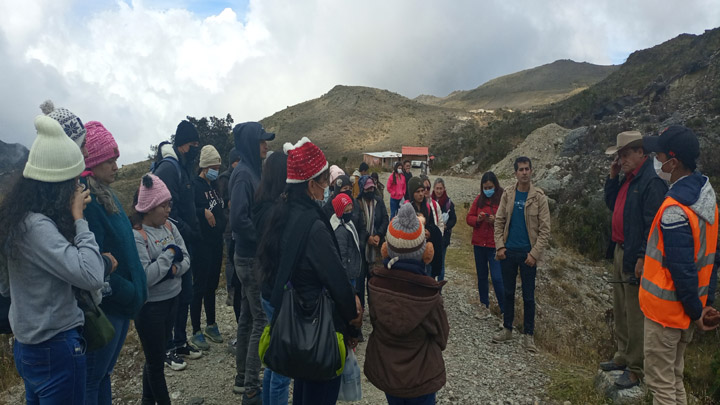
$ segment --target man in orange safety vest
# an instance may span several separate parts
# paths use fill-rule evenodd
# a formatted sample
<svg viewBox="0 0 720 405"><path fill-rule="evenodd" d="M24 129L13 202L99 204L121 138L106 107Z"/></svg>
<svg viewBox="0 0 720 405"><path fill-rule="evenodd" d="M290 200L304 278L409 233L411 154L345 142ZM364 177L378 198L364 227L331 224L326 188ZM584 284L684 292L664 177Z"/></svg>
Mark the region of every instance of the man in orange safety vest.
<svg viewBox="0 0 720 405"><path fill-rule="evenodd" d="M715 193L708 179L696 170L696 162L700 153L699 143L695 134L688 128L676 125L665 129L657 136L644 137L643 144L647 151L656 152L654 163L658 176L670 182L670 188L662 205L656 215L649 234L639 294L639 304L646 318L644 322L644 358L645 382L653 393L653 404L683 404L687 402L683 383L684 353L686 346L692 339L693 323L698 330L710 330L714 328L705 324L704 317L712 309L717 281L718 210Z"/></svg>

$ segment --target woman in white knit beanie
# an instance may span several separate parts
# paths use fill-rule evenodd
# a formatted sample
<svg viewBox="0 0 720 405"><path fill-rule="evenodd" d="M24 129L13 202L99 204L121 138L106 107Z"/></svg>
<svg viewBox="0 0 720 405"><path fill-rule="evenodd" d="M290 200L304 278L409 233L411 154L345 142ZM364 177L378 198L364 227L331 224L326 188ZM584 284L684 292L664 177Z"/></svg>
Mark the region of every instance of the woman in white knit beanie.
<svg viewBox="0 0 720 405"><path fill-rule="evenodd" d="M91 291L102 288L105 274L105 262L83 216L84 208L90 200L89 192L79 185L78 179L85 166L84 158L77 144L67 136L58 121L46 116L38 116L35 120L37 136L32 146L21 178L0 205L0 281L0 293L11 298L9 318L14 335L14 357L18 372L25 382L27 403L37 403L41 400L56 403L84 403L86 376L85 341L81 335L85 319L73 292L75 288Z"/></svg>

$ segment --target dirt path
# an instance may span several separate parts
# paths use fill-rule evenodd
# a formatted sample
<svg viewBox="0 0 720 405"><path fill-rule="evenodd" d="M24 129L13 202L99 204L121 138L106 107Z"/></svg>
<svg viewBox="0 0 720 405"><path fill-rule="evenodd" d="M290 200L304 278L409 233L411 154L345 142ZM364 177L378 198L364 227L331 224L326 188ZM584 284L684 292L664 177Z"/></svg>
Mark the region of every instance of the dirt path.
<svg viewBox="0 0 720 405"><path fill-rule="evenodd" d="M447 371L447 384L438 394L438 404L503 404L509 402L516 404L544 403L544 388L549 380L546 371L551 360L544 354L531 355L522 350L519 337L507 344L497 345L490 342L500 322L496 317L487 318L485 312L481 312L477 292L474 270L448 267L446 271L448 282L444 291L445 305L451 328L450 339L444 355ZM235 372L235 361L226 344L211 344L211 348L201 359L189 360L188 369L177 372L166 368L166 375L173 402L179 404L217 404L240 403L241 398L232 392ZM132 327L113 374L114 404L139 404L142 390L141 371L144 358L136 333ZM235 335L236 325L232 308L224 305L226 294L224 290L217 290L217 320L222 334L227 342ZM458 204L472 199L479 188L478 180L459 178L446 178L449 194ZM359 404L385 404L384 394L371 385L363 376L363 399ZM0 399L13 404L22 402L23 392L20 385ZM463 254L471 247L452 244L448 255ZM366 343L359 344L357 355L362 368ZM372 329L367 314L363 328L364 336L369 337Z"/></svg>

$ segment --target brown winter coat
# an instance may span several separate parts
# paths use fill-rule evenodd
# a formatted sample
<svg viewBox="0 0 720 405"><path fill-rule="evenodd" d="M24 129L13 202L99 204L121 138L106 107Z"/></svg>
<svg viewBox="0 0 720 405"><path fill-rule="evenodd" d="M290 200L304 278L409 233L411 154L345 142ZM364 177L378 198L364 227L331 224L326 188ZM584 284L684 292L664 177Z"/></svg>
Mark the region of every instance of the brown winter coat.
<svg viewBox="0 0 720 405"><path fill-rule="evenodd" d="M398 261L391 270L381 267L374 269L369 284L370 317L373 328L367 346L364 372L370 382L385 393L402 398L412 398L436 392L446 383L446 373L442 352L446 346L449 334L449 326L440 291L445 282L437 282L431 277L399 269L403 264ZM417 261L419 269L424 267Z"/></svg>
<svg viewBox="0 0 720 405"><path fill-rule="evenodd" d="M540 259L549 242L551 226L550 223L551 219L547 197L541 189L534 187L531 183L525 206L525 220L531 247L530 253L536 260ZM508 238L510 223L513 212L517 183L504 190L496 215L494 230L495 244L497 250L504 248Z"/></svg>

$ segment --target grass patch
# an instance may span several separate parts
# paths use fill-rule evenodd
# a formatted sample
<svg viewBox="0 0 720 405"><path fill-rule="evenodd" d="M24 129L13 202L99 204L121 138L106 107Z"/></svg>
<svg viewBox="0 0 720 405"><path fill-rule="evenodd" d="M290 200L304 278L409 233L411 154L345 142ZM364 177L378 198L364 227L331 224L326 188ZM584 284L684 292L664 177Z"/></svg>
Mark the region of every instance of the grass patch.
<svg viewBox="0 0 720 405"><path fill-rule="evenodd" d="M591 369L569 364L563 364L550 372L550 382L547 388L548 395L552 398L561 401L569 401L574 404L585 404L589 405L600 404L608 404L613 403L595 391L593 381L594 373Z"/></svg>
<svg viewBox="0 0 720 405"><path fill-rule="evenodd" d="M470 203L456 205L455 208L457 218L457 222L453 230L451 243L446 252L446 268L453 268L470 275L476 275L473 249L471 244L473 228L467 225L465 221Z"/></svg>

